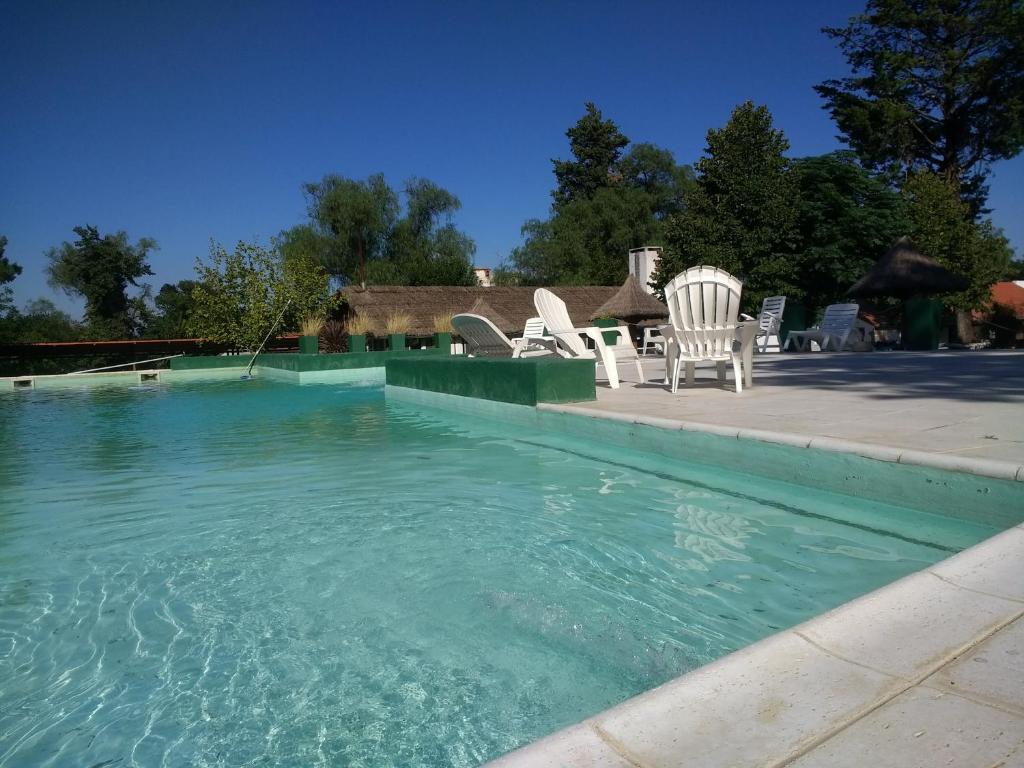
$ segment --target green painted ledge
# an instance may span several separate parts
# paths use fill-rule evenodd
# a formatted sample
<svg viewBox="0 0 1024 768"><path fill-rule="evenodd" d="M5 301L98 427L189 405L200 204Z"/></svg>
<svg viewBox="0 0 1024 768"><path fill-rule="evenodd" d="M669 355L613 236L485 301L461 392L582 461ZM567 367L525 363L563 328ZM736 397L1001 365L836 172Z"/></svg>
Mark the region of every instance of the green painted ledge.
<svg viewBox="0 0 1024 768"><path fill-rule="evenodd" d="M418 358L411 354L388 359L385 366L387 385L514 404L533 406L539 403L566 403L596 400L594 360L568 359L550 357L518 359L500 358L476 358L437 356Z"/></svg>
<svg viewBox="0 0 1024 768"><path fill-rule="evenodd" d="M255 365L266 368L272 368L300 373L306 372L385 367L385 361L398 358L448 358L448 350L432 349L332 354L271 353L258 355ZM185 356L170 359L170 370L205 370L209 369L247 367L252 355L232 355L228 356Z"/></svg>

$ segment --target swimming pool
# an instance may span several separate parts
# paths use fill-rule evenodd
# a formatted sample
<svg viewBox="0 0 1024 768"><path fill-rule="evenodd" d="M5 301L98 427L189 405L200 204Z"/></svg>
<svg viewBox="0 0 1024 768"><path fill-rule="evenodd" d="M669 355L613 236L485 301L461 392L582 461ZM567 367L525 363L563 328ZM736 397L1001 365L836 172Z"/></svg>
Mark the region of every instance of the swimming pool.
<svg viewBox="0 0 1024 768"><path fill-rule="evenodd" d="M575 439L385 402L382 388L327 385L297 387L260 380L12 393L0 406L0 765L238 765L248 763L315 765L475 765L936 561L995 533L989 526L846 497Z"/></svg>

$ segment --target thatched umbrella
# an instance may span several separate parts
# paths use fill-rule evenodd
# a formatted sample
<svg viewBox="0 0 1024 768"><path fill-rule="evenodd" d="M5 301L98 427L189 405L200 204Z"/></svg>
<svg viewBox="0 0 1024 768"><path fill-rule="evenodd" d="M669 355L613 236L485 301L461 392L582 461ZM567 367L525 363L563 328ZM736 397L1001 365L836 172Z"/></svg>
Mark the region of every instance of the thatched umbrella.
<svg viewBox="0 0 1024 768"><path fill-rule="evenodd" d="M968 287L968 280L952 273L935 260L918 252L909 239L903 236L890 249L847 293L854 296L891 296L902 300L901 338L904 349L919 350L936 349L939 345L941 330L942 301L926 298L931 294L953 292Z"/></svg>
<svg viewBox="0 0 1024 768"><path fill-rule="evenodd" d="M510 321L490 306L485 299L481 297L476 300L469 311L470 314L480 315L487 318L498 328L507 333L515 329Z"/></svg>
<svg viewBox="0 0 1024 768"><path fill-rule="evenodd" d="M650 294L643 290L635 276L631 274L615 294L592 314L590 319L595 320L599 318L611 317L621 320L634 323L644 320L666 318L669 314L666 306Z"/></svg>
<svg viewBox="0 0 1024 768"><path fill-rule="evenodd" d="M952 273L935 260L918 252L907 236L898 240L848 292L852 296L889 296L906 299L911 296L951 292L966 289L968 280Z"/></svg>

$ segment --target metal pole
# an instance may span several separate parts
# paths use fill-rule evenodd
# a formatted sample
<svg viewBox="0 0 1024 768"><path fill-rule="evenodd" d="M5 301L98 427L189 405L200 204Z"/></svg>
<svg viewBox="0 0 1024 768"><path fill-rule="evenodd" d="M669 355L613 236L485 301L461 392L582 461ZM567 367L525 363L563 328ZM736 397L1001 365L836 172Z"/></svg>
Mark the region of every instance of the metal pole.
<svg viewBox="0 0 1024 768"><path fill-rule="evenodd" d="M291 302L291 299L288 299L271 328L261 343L250 361L246 371L246 376L251 375L252 368L258 355L268 340L280 321Z"/></svg>

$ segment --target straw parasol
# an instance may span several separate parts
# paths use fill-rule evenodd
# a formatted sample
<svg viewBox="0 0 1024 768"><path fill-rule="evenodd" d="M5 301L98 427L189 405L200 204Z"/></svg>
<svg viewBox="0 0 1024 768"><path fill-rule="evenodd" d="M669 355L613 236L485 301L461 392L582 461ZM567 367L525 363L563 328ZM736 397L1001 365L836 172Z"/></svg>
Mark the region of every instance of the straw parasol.
<svg viewBox="0 0 1024 768"><path fill-rule="evenodd" d="M617 292L591 315L591 320L606 317L610 317L629 322L635 322L643 320L664 318L668 317L668 311L666 306L642 288L634 275L630 274Z"/></svg>
<svg viewBox="0 0 1024 768"><path fill-rule="evenodd" d="M901 237L848 292L851 296L889 296L904 298L916 295L942 293L962 290L968 286L968 280L952 273L935 260L918 252L908 237Z"/></svg>
<svg viewBox="0 0 1024 768"><path fill-rule="evenodd" d="M486 300L481 297L476 300L469 311L470 314L480 315L488 319L498 328L507 331L513 327L510 321L490 306Z"/></svg>

